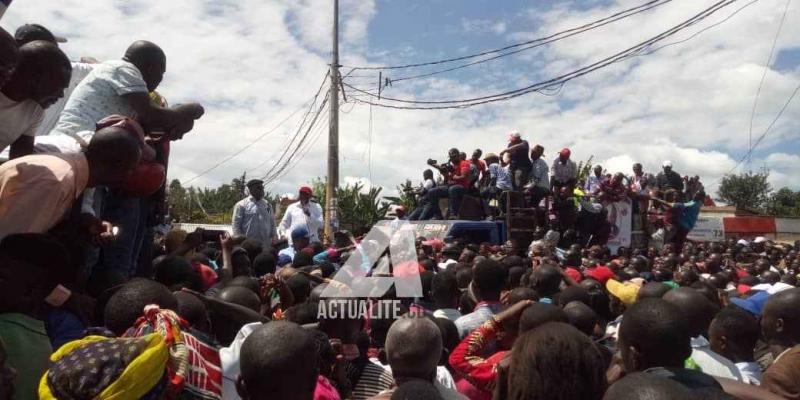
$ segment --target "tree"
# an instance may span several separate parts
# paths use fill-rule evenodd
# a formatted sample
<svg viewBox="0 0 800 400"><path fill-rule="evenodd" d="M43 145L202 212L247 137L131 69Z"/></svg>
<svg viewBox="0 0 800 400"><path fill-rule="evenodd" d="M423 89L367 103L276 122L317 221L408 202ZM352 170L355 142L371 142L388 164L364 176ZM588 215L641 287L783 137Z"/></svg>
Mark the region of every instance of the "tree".
<svg viewBox="0 0 800 400"><path fill-rule="evenodd" d="M718 190L717 194L723 201L733 205L738 209L743 209L757 211L764 211L766 207L772 189L768 181L768 171L763 171L759 173L753 173L749 172L740 174L732 174L724 176Z"/></svg>
<svg viewBox="0 0 800 400"><path fill-rule="evenodd" d="M231 222L233 208L245 195L246 177L244 173L240 178L234 178L230 184L223 184L216 188L202 188L192 187L184 188L178 180L174 180L170 183L168 197L171 218L176 221L198 223L227 224ZM272 205L274 210L278 201L277 197L266 191L264 199Z"/></svg>
<svg viewBox="0 0 800 400"><path fill-rule="evenodd" d="M771 195L768 201L766 209L768 214L777 216L800 217L800 191L795 192L785 186Z"/></svg>
<svg viewBox="0 0 800 400"><path fill-rule="evenodd" d="M337 189L337 209L339 228L350 232L357 236L368 232L375 223L383 218L389 210L390 204L381 197L382 188L374 186L367 190L361 182L353 184L347 184ZM311 183L313 194L324 208L326 196L325 191L326 181L320 178L315 178Z"/></svg>
<svg viewBox="0 0 800 400"><path fill-rule="evenodd" d="M593 154L588 160L584 161L580 161L577 165L578 176L577 179L578 182L585 181L590 174L591 174L593 165L592 164Z"/></svg>
<svg viewBox="0 0 800 400"><path fill-rule="evenodd" d="M404 206L407 211L410 212L416 208L418 203L416 196L412 193L415 189L411 181L407 179L405 182L397 186L397 189L400 196L385 196L384 199L395 205L400 205Z"/></svg>

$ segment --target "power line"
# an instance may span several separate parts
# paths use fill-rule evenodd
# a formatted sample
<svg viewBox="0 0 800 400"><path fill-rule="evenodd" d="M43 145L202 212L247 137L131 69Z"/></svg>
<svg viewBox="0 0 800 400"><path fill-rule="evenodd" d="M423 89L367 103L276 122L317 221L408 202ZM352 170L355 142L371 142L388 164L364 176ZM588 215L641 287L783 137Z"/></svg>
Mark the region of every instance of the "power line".
<svg viewBox="0 0 800 400"><path fill-rule="evenodd" d="M771 131L773 127L783 114L789 105L800 90L800 82L794 90L782 107L776 116L769 125L766 129L759 137L756 141L745 154L745 155L741 157L735 166L728 171L725 175L727 175L731 173L739 167L744 161L750 157L752 153L755 149L761 142Z"/></svg>
<svg viewBox="0 0 800 400"><path fill-rule="evenodd" d="M329 99L328 95L326 95L320 107L314 116L311 122L300 140L292 153L286 160L280 168L275 172L267 172L262 179L266 182L270 182L274 180L277 176L279 174L285 170L288 165L291 161L308 136L311 130L317 122L318 118L323 111L325 109ZM277 168L278 163L276 163Z"/></svg>
<svg viewBox="0 0 800 400"><path fill-rule="evenodd" d="M626 14L627 10L583 26L560 32L544 38L534 40L533 43L512 51L499 54L495 56L483 59L453 67L415 75L389 79L392 84L403 81L424 78L469 67L477 65L498 59L525 51L581 34L587 31L595 29L649 10L667 3L668 2L661 2L636 11Z"/></svg>
<svg viewBox="0 0 800 400"><path fill-rule="evenodd" d="M633 12L638 13L641 8L646 10L671 2L673 0L652 0L638 6L623 10L611 15L580 26L563 31L558 32L549 36L530 40L495 49L464 56L442 60L427 62L401 65L377 67L371 66L344 66L356 70L383 70L404 69L432 65L436 65L465 60L500 52L542 41L548 40L556 36L586 28L606 21L627 13Z"/></svg>
<svg viewBox="0 0 800 400"><path fill-rule="evenodd" d="M750 149L748 154L752 153L753 146L752 142L753 124L759 98L761 90L769 68L779 36L791 3L791 0L787 0L781 19L772 42L768 57L765 63L764 69L755 95L751 112L749 127L749 143Z"/></svg>
<svg viewBox="0 0 800 400"><path fill-rule="evenodd" d="M183 185L187 185L240 155L249 148L285 124L290 119L309 104L315 103L321 89L329 75L326 73L322 83L316 94L272 128L259 136L246 145L227 157L210 167L204 170L190 179L182 183Z"/></svg>
<svg viewBox="0 0 800 400"><path fill-rule="evenodd" d="M328 123L317 124L317 128L313 134L313 138L309 141L308 140L305 148L300 150L298 157L293 161L292 165L287 167L284 171L277 175L275 179L272 180L268 183L273 183L282 178L290 171L296 167L304 158L311 150L318 141L322 135L328 127ZM324 119L321 121L325 122Z"/></svg>
<svg viewBox="0 0 800 400"><path fill-rule="evenodd" d="M635 56L643 56L650 55L664 48L679 44L684 43L717 26L727 21L733 17L746 8L759 1L760 0L752 0L735 11L723 19L702 29L686 38L681 40L665 44L661 46L655 48L645 53L638 54Z"/></svg>
<svg viewBox="0 0 800 400"><path fill-rule="evenodd" d="M382 96L380 100L412 104L421 104L425 106L406 106L382 103L374 101L358 100L364 103L388 108L403 109L452 109L465 108L487 103L511 99L532 92L551 88L599 69L634 56L658 42L673 35L739 0L721 0L683 22L641 43L591 64L549 80L538 82L522 88L502 93L474 98L455 100L425 101L390 98ZM345 83L345 85L358 92L375 98L375 95Z"/></svg>
<svg viewBox="0 0 800 400"><path fill-rule="evenodd" d="M315 97L314 101L308 109L305 114L288 144L284 145L284 149L280 156L270 169L266 172L265 177L270 175L283 161L285 157L294 143L299 137L310 114L316 105L316 99L321 92L328 77L330 72L326 73L326 79L324 79L319 88ZM259 169L271 159L265 158L255 169ZM329 94L326 93L321 107L323 107L327 101Z"/></svg>

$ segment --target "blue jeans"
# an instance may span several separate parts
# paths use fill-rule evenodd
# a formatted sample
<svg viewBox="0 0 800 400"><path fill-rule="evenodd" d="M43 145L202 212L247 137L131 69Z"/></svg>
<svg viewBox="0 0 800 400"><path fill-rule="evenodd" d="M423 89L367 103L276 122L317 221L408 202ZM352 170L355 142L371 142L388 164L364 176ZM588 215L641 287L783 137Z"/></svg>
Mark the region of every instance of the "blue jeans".
<svg viewBox="0 0 800 400"><path fill-rule="evenodd" d="M450 186L439 186L429 190L428 192L431 196L432 202L427 206L430 206L432 211L434 206L438 208L439 199L444 198L449 198L449 211L448 216L453 217L457 216L461 203L462 198L467 189L460 185L452 185ZM423 209L423 216L419 219L428 219L433 216L425 218L430 212L426 213Z"/></svg>
<svg viewBox="0 0 800 400"><path fill-rule="evenodd" d="M413 211L409 217L409 220L424 220L437 219L441 219L441 212L438 205L439 197L436 191L439 187L435 187L428 190L421 200L417 208Z"/></svg>
<svg viewBox="0 0 800 400"><path fill-rule="evenodd" d="M114 242L101 248L99 262L96 269L101 270L115 269L128 279L135 275L138 264L138 259L146 229L146 210L143 206L144 199L123 196L118 193L111 191L105 199L104 210L101 219L119 228L119 234Z"/></svg>

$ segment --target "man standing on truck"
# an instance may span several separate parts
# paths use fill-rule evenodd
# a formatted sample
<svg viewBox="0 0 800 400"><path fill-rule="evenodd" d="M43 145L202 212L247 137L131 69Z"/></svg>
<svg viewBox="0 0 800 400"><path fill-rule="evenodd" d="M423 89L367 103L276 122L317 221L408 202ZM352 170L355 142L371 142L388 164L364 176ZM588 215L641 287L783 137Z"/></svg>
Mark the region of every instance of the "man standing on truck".
<svg viewBox="0 0 800 400"><path fill-rule="evenodd" d="M272 246L273 241L276 237L276 231L274 213L271 206L264 198L264 189L262 180L254 179L247 182L247 188L249 193L248 197L238 202L234 207L232 221L233 236L241 235L245 236L262 244L263 248L268 248Z"/></svg>
<svg viewBox="0 0 800 400"><path fill-rule="evenodd" d="M318 231L323 227L323 214L321 206L316 202L311 201L313 192L310 187L305 186L300 188L299 193L299 201L291 204L287 207L279 228L287 238L291 247L294 238L292 233L298 228L303 227L307 229L310 242L319 241Z"/></svg>

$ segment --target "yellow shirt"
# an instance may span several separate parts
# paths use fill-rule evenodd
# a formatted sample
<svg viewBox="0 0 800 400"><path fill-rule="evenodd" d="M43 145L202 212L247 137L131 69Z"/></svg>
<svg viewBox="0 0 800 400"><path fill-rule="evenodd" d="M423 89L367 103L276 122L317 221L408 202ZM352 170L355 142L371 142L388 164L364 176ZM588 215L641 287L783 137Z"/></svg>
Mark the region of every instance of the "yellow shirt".
<svg viewBox="0 0 800 400"><path fill-rule="evenodd" d="M89 168L86 158L83 153L65 153L34 155L18 158L0 165L0 239L10 234L21 233L43 233L48 231L64 218L71 209L74 202L81 194L88 184Z"/></svg>

